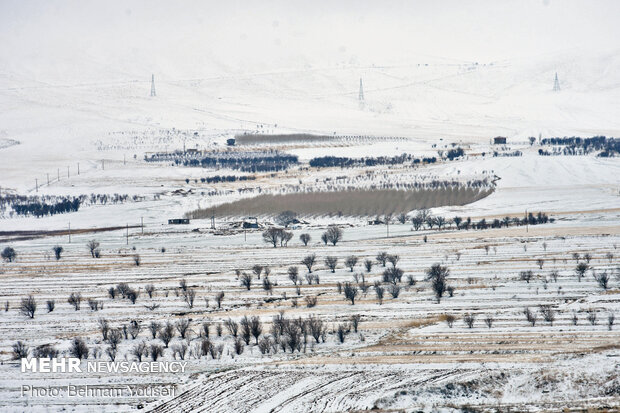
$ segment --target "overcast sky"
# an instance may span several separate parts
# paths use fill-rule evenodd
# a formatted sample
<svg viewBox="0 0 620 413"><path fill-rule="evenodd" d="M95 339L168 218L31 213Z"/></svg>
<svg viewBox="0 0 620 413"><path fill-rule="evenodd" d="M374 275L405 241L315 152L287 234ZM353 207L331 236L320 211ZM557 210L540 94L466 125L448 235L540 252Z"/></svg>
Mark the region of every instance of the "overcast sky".
<svg viewBox="0 0 620 413"><path fill-rule="evenodd" d="M434 56L452 60L485 62L525 57L534 57L567 50L610 51L619 49L620 27L617 20L620 15L620 1L517 0L513 1L369 1L351 0L307 1L114 1L0 0L0 69L20 71L23 67L41 74L50 69L62 74L64 69L100 64L119 69L113 76L133 76L153 68L171 77L287 69L307 66L324 67L346 64L363 65L406 64L420 58Z"/></svg>

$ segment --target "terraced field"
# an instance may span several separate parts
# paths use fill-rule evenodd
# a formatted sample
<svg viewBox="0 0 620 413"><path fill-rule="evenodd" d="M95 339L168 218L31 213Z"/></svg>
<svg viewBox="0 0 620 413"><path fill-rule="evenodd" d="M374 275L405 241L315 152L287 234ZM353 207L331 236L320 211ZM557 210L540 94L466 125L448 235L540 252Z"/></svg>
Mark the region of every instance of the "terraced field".
<svg viewBox="0 0 620 413"><path fill-rule="evenodd" d="M117 328L137 318L143 327L137 338L122 341L120 349L131 360L130 350L137 342L160 343L160 339L152 339L147 324L190 318L192 332L188 339L174 338L170 346L186 342L189 347L187 372L182 376L146 375L127 378L112 374L81 378L105 386L125 385L134 386L175 384L177 397L163 403L156 397L129 398L106 408L114 410L146 403L157 411L338 411L375 408L391 410L404 406L453 405L501 406L518 411L520 390L513 389L514 381L525 380L537 405L579 407L596 398L596 405L619 406L618 368L619 336L616 325L608 328L608 316L619 309L620 287L617 270L618 226L605 226L605 235L579 235L575 228L561 222L536 227L476 231L408 231L408 226L396 226L388 239L376 227L345 229L345 240L332 248L312 241L308 248L295 241L285 248L271 248L260 242L259 232L246 234L247 242L239 242L239 235L223 236L185 231L133 230L129 246L123 244L121 231L97 234L103 246L102 258L92 259L84 244L93 234L76 235L60 261L54 260L50 248L62 239L42 238L25 243L17 262L3 264L1 275L9 310L2 314L0 351L6 361L13 343L25 339L30 346L52 343L65 352L74 337L84 337L97 358L106 359L97 320L104 318ZM221 338L215 335L215 325L247 316L259 316L264 325L263 334L270 335L272 318L282 312L289 318L316 316L327 323L326 339L317 343L311 336L300 352L280 351L263 354L251 343L240 356L233 351L233 339L225 328ZM381 305L372 286L351 305L337 290L337 283L354 282L354 273L371 285L380 278L384 268L377 262L369 273L362 268L363 259L373 259L380 250L400 256L398 267L417 282L412 286L403 279L398 299L386 293ZM424 272L434 262L449 267L448 282L455 294L437 303ZM251 273L253 264L269 265L274 288L269 295L255 277L250 291L240 285L236 270ZM204 322L210 323L212 342L225 345L220 360L192 354ZM319 276L320 284L301 283L298 291L286 274L289 266L298 266L301 279L307 271L300 260L311 252L318 256L313 273ZM589 267L597 273L607 270L612 276L607 291L600 287L589 270L581 281L576 277L573 253L590 254ZM601 385L590 385L574 394L578 381L571 370L580 363L597 363L600 373L588 379ZM135 304L128 300L109 298L107 290L124 281L141 293ZM24 403L12 381L0 379L0 399L16 408ZM34 319L27 319L17 311L21 299L31 293L40 304ZM348 323L353 315L362 316L358 332L347 333L343 344L337 338L337 326ZM179 285L182 279L197 293L193 308L184 302ZM78 312L66 302L70 292L82 292L82 307ZM325 267L322 259L329 255L340 259L334 274ZM544 321L539 308L548 304L556 316L553 323ZM353 272L343 266L344 258L354 255L360 259ZM539 317L534 327L526 321L523 311L527 306ZM44 378L47 385L63 385L69 381L66 376ZM93 406L103 403L99 397L76 400L78 405ZM5 362L0 369L8 374L20 368L16 362ZM87 304L88 298L103 302L103 309L92 311ZM24 376L21 384L40 384L42 377ZM520 271L532 270L534 274L529 283L520 279ZM221 310L216 307L215 294L226 291ZM44 309L45 300L56 300L56 309L49 313ZM307 309L304 297L317 297L317 306ZM463 322L467 313L476 316L472 329ZM148 283L156 287L151 299L144 290ZM587 321L588 310L598 316L594 324ZM553 381L531 383L552 373ZM456 317L452 328L446 322L447 314ZM173 360L172 350L166 348L163 358ZM32 399L28 402L46 404L46 399ZM141 265L135 266L134 256L140 255ZM492 316L491 328L484 320Z"/></svg>

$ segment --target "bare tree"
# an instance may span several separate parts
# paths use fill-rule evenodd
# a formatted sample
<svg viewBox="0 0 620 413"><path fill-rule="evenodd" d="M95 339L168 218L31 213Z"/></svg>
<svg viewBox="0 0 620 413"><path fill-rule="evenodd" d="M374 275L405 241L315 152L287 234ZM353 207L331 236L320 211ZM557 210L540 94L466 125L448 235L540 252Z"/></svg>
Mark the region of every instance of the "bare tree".
<svg viewBox="0 0 620 413"><path fill-rule="evenodd" d="M391 263L393 267L396 267L397 263L400 261L400 257L398 255L394 254L391 254L387 256L387 261Z"/></svg>
<svg viewBox="0 0 620 413"><path fill-rule="evenodd" d="M216 294L215 298L216 304L217 302L218 309L221 309L221 305L225 294L223 291L221 291Z"/></svg>
<svg viewBox="0 0 620 413"><path fill-rule="evenodd" d="M536 260L536 262L539 267L539 269L542 269L544 264L544 259L540 258Z"/></svg>
<svg viewBox="0 0 620 413"><path fill-rule="evenodd" d="M592 309L588 309L587 312L587 319L590 323L591 325L595 325L597 320L597 315L596 310Z"/></svg>
<svg viewBox="0 0 620 413"><path fill-rule="evenodd" d="M262 333L263 329L262 324L260 320L257 316L253 316L250 321L250 331L252 335L255 339L255 344L258 344L258 339Z"/></svg>
<svg viewBox="0 0 620 413"><path fill-rule="evenodd" d="M311 240L311 236L307 233L302 233L300 236L300 240L306 247Z"/></svg>
<svg viewBox="0 0 620 413"><path fill-rule="evenodd" d="M364 266L366 270L366 272L370 273L372 269L373 265L373 261L369 259L366 259L364 262Z"/></svg>
<svg viewBox="0 0 620 413"><path fill-rule="evenodd" d="M307 323L310 333L310 335L314 338L316 343L318 344L320 339L325 333L325 329L324 322L315 316L312 315L308 317Z"/></svg>
<svg viewBox="0 0 620 413"><path fill-rule="evenodd" d="M55 300L53 299L49 300L47 300L46 303L48 312L50 312L54 311L55 307Z"/></svg>
<svg viewBox="0 0 620 413"><path fill-rule="evenodd" d="M193 308L196 294L196 292L193 288L189 288L185 291L184 295L184 299L190 309Z"/></svg>
<svg viewBox="0 0 620 413"><path fill-rule="evenodd" d="M298 267L294 266L290 266L292 267L289 267L287 272L288 272L289 279L295 284L293 285L297 285L297 282L301 282L298 275Z"/></svg>
<svg viewBox="0 0 620 413"><path fill-rule="evenodd" d="M156 338L158 333L161 329L162 328L162 324L156 321L151 321L150 325L149 323L149 328L152 338L154 339Z"/></svg>
<svg viewBox="0 0 620 413"><path fill-rule="evenodd" d="M610 280L610 278L607 272L608 271L604 271L599 274L595 274L595 278L600 287L607 291L608 288L608 284Z"/></svg>
<svg viewBox="0 0 620 413"><path fill-rule="evenodd" d="M251 332L250 321L247 316L244 316L239 323L241 328L241 337L247 346L249 344L251 336Z"/></svg>
<svg viewBox="0 0 620 413"><path fill-rule="evenodd" d="M614 313L610 312L607 319L608 323L608 330L610 330L611 332L615 320L615 316Z"/></svg>
<svg viewBox="0 0 620 413"><path fill-rule="evenodd" d="M447 282L447 278L449 274L448 268L440 265L441 264L433 264L430 268L426 270L426 279L431 281L431 285L436 297L439 304L442 297L448 288Z"/></svg>
<svg viewBox="0 0 620 413"><path fill-rule="evenodd" d="M533 327L535 326L537 319L537 318L536 314L531 311L527 306L524 310L524 314L526 318L526 319L532 326Z"/></svg>
<svg viewBox="0 0 620 413"><path fill-rule="evenodd" d="M77 337L73 339L73 340L69 350L70 355L76 358L81 359L87 359L89 355L89 350L86 344L83 339Z"/></svg>
<svg viewBox="0 0 620 413"><path fill-rule="evenodd" d="M291 224L296 222L297 220L297 213L293 211L288 210L282 212L275 217L275 220L277 224L285 227L286 229Z"/></svg>
<svg viewBox="0 0 620 413"><path fill-rule="evenodd" d="M52 249L54 253L55 257L56 260L60 260L63 250L64 250L62 246L57 245L52 248Z"/></svg>
<svg viewBox="0 0 620 413"><path fill-rule="evenodd" d="M236 338L238 335L238 330L239 326L237 322L233 321L230 317L224 323L229 332L232 336Z"/></svg>
<svg viewBox="0 0 620 413"><path fill-rule="evenodd" d="M411 221L415 231L418 231L423 226L424 222L425 222L423 218L418 215L411 217Z"/></svg>
<svg viewBox="0 0 620 413"><path fill-rule="evenodd" d="M270 296L272 293L273 288L273 284L269 278L268 276L264 276L262 282L262 286L263 290L267 291L267 292Z"/></svg>
<svg viewBox="0 0 620 413"><path fill-rule="evenodd" d="M335 270L337 266L338 259L337 258L332 256L329 256L325 258L325 265L330 269L332 273L335 273Z"/></svg>
<svg viewBox="0 0 620 413"><path fill-rule="evenodd" d="M278 228L272 227L270 227L262 233L263 240L267 243L268 243L272 244L274 248L276 248L280 240L283 230Z"/></svg>
<svg viewBox="0 0 620 413"><path fill-rule="evenodd" d="M438 216L434 218L434 222L440 231L447 223L446 219L442 216Z"/></svg>
<svg viewBox="0 0 620 413"><path fill-rule="evenodd" d="M253 273L256 275L257 279L261 280L260 279L261 274L263 271L263 266L256 264L258 265L254 265L252 268Z"/></svg>
<svg viewBox="0 0 620 413"><path fill-rule="evenodd" d="M344 343L346 336L348 333L348 329L345 325L341 324L338 325L337 333L337 337L341 344Z"/></svg>
<svg viewBox="0 0 620 413"><path fill-rule="evenodd" d="M346 299L350 300L352 305L356 304L355 303L355 298L357 297L358 293L358 287L354 286L347 282L347 283L344 284L343 289L344 294Z"/></svg>
<svg viewBox="0 0 620 413"><path fill-rule="evenodd" d="M398 298L401 290L401 286L395 284L391 284L387 286L387 291L389 292L393 299L394 299Z"/></svg>
<svg viewBox="0 0 620 413"><path fill-rule="evenodd" d="M175 334L174 327L170 322L166 322L166 323L163 328L159 331L159 337L162 341L164 344L165 348L168 348L170 342L174 336Z"/></svg>
<svg viewBox="0 0 620 413"><path fill-rule="evenodd" d="M540 312L544 320L552 325L555 319L555 313L553 309L550 305L541 305L540 308Z"/></svg>
<svg viewBox="0 0 620 413"><path fill-rule="evenodd" d="M343 230L338 227L334 226L330 226L326 231L327 237L328 242L330 242L335 246L338 242L342 240L343 236Z"/></svg>
<svg viewBox="0 0 620 413"><path fill-rule="evenodd" d="M375 292L380 305L381 305L383 300L384 294L384 289L380 282L375 282L374 287Z"/></svg>
<svg viewBox="0 0 620 413"><path fill-rule="evenodd" d="M450 329L451 328L453 327L453 324L456 318L452 315L450 314L446 314L445 316L445 320Z"/></svg>
<svg viewBox="0 0 620 413"><path fill-rule="evenodd" d="M163 355L164 350L162 346L157 344L151 344L150 347L150 351L149 351L151 358L152 361L157 361L157 359Z"/></svg>
<svg viewBox="0 0 620 413"><path fill-rule="evenodd" d="M233 345L234 350L236 355L241 355L244 351L244 344L242 340L238 338L234 340Z"/></svg>
<svg viewBox="0 0 620 413"><path fill-rule="evenodd" d="M395 267L390 267L383 271L382 277L383 281L387 283L395 284L399 283L402 279L403 273L402 269Z"/></svg>
<svg viewBox="0 0 620 413"><path fill-rule="evenodd" d="M133 303L131 304L135 304L136 301L140 294L138 290L130 289L127 293L127 298Z"/></svg>
<svg viewBox="0 0 620 413"><path fill-rule="evenodd" d="M30 295L27 297L22 299L21 301L20 310L22 314L27 316L32 319L34 317L37 307L36 301L32 295Z"/></svg>
<svg viewBox="0 0 620 413"><path fill-rule="evenodd" d="M148 357L149 351L148 352L149 349L146 343L147 342L142 341L142 342L135 345L131 348L130 353L134 356L135 356L138 362L141 362L143 357Z"/></svg>
<svg viewBox="0 0 620 413"><path fill-rule="evenodd" d="M188 346L184 342L179 344L172 346L171 351L172 349L173 356L175 359L179 358L180 360L184 360L187 354Z"/></svg>
<svg viewBox="0 0 620 413"><path fill-rule="evenodd" d="M345 265L350 268L350 272L353 272L353 270L358 261L358 258L355 256L348 256L345 261Z"/></svg>
<svg viewBox="0 0 620 413"><path fill-rule="evenodd" d="M532 271L530 270L526 270L528 271L521 271L520 274L520 279L526 281L526 283L529 283L531 279L532 279L534 275Z"/></svg>
<svg viewBox="0 0 620 413"><path fill-rule="evenodd" d="M132 339L134 339L138 336L142 329L141 323L137 320L131 320L128 329L129 334L131 335Z"/></svg>
<svg viewBox="0 0 620 413"><path fill-rule="evenodd" d="M140 254L135 254L133 257L134 264L137 266L140 266L141 264L141 259L139 255Z"/></svg>
<svg viewBox="0 0 620 413"><path fill-rule="evenodd" d="M327 232L323 232L321 236L321 240L326 246L328 242L329 242Z"/></svg>
<svg viewBox="0 0 620 413"><path fill-rule="evenodd" d="M472 328L473 328L475 320L475 315L468 313L463 317L463 320L467 327L471 329Z"/></svg>
<svg viewBox="0 0 620 413"><path fill-rule="evenodd" d="M317 302L317 297L315 296L307 296L305 297L306 305L308 308L312 308L316 306Z"/></svg>
<svg viewBox="0 0 620 413"><path fill-rule="evenodd" d="M190 320L186 318L184 318L178 320L175 325L176 328L179 333L180 337L183 339L185 339L189 332Z"/></svg>
<svg viewBox="0 0 620 413"><path fill-rule="evenodd" d="M153 284L149 284L145 286L145 290L149 297L150 299L151 297L152 299L155 288Z"/></svg>
<svg viewBox="0 0 620 413"><path fill-rule="evenodd" d="M309 273L313 272L312 271L312 268L315 263L316 259L316 254L312 254L307 256L302 259L301 263L307 267Z"/></svg>
<svg viewBox="0 0 620 413"><path fill-rule="evenodd" d="M377 254L376 259L379 263L381 263L384 268L386 265L388 255L387 252L384 251Z"/></svg>
<svg viewBox="0 0 620 413"><path fill-rule="evenodd" d="M95 240L91 240L87 242L87 247L90 253L92 258L96 258L96 253L95 253L98 249L100 245L101 244L97 241Z"/></svg>
<svg viewBox="0 0 620 413"><path fill-rule="evenodd" d="M492 327L492 323L493 325L494 320L493 316L489 315L488 314L485 318L485 323L488 327L490 330Z"/></svg>
<svg viewBox="0 0 620 413"><path fill-rule="evenodd" d="M583 276L584 276L586 272L589 268L588 264L582 262L582 263L577 264L575 271L579 281L580 283Z"/></svg>
<svg viewBox="0 0 620 413"><path fill-rule="evenodd" d="M106 319L102 318L98 318L98 323L102 336L102 338L105 342L108 338L108 335L110 330L109 323Z"/></svg>
<svg viewBox="0 0 620 413"><path fill-rule="evenodd" d="M244 273L243 273L240 278L241 286L244 286L248 291L251 289L252 281L252 277L250 274Z"/></svg>
<svg viewBox="0 0 620 413"><path fill-rule="evenodd" d="M351 317L351 325L353 328L355 333L359 332L358 331L359 324L361 323L361 315L357 314L356 314Z"/></svg>

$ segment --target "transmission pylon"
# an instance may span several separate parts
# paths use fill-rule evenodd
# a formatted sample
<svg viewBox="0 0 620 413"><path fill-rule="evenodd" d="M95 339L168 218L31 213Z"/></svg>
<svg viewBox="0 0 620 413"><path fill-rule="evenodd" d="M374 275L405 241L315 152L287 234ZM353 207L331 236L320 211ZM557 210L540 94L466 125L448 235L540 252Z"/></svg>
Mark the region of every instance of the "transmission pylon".
<svg viewBox="0 0 620 413"><path fill-rule="evenodd" d="M557 73L556 71L555 76L553 90L554 91L560 91L560 86Z"/></svg>
<svg viewBox="0 0 620 413"><path fill-rule="evenodd" d="M152 74L151 89L150 96L155 98L156 94L154 79L154 74Z"/></svg>
<svg viewBox="0 0 620 413"><path fill-rule="evenodd" d="M359 101L362 102L364 101L364 96L363 89L362 78L360 78L359 93Z"/></svg>

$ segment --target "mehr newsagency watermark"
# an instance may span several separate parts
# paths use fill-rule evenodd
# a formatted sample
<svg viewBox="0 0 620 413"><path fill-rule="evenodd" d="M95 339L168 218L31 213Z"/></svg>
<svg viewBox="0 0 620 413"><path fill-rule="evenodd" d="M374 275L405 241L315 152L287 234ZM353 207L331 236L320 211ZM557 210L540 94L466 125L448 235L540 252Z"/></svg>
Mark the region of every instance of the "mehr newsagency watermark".
<svg viewBox="0 0 620 413"><path fill-rule="evenodd" d="M28 359L24 358L21 361L21 373L78 374L82 373L105 374L137 374L185 373L187 361L157 361L147 362L125 361L112 362L102 361L83 361L77 358L32 358ZM73 384L54 386L38 386L25 384L21 386L21 396L35 398L43 397L50 398L67 398L134 397L161 397L176 396L176 385L172 384L152 384L136 385L99 385Z"/></svg>

